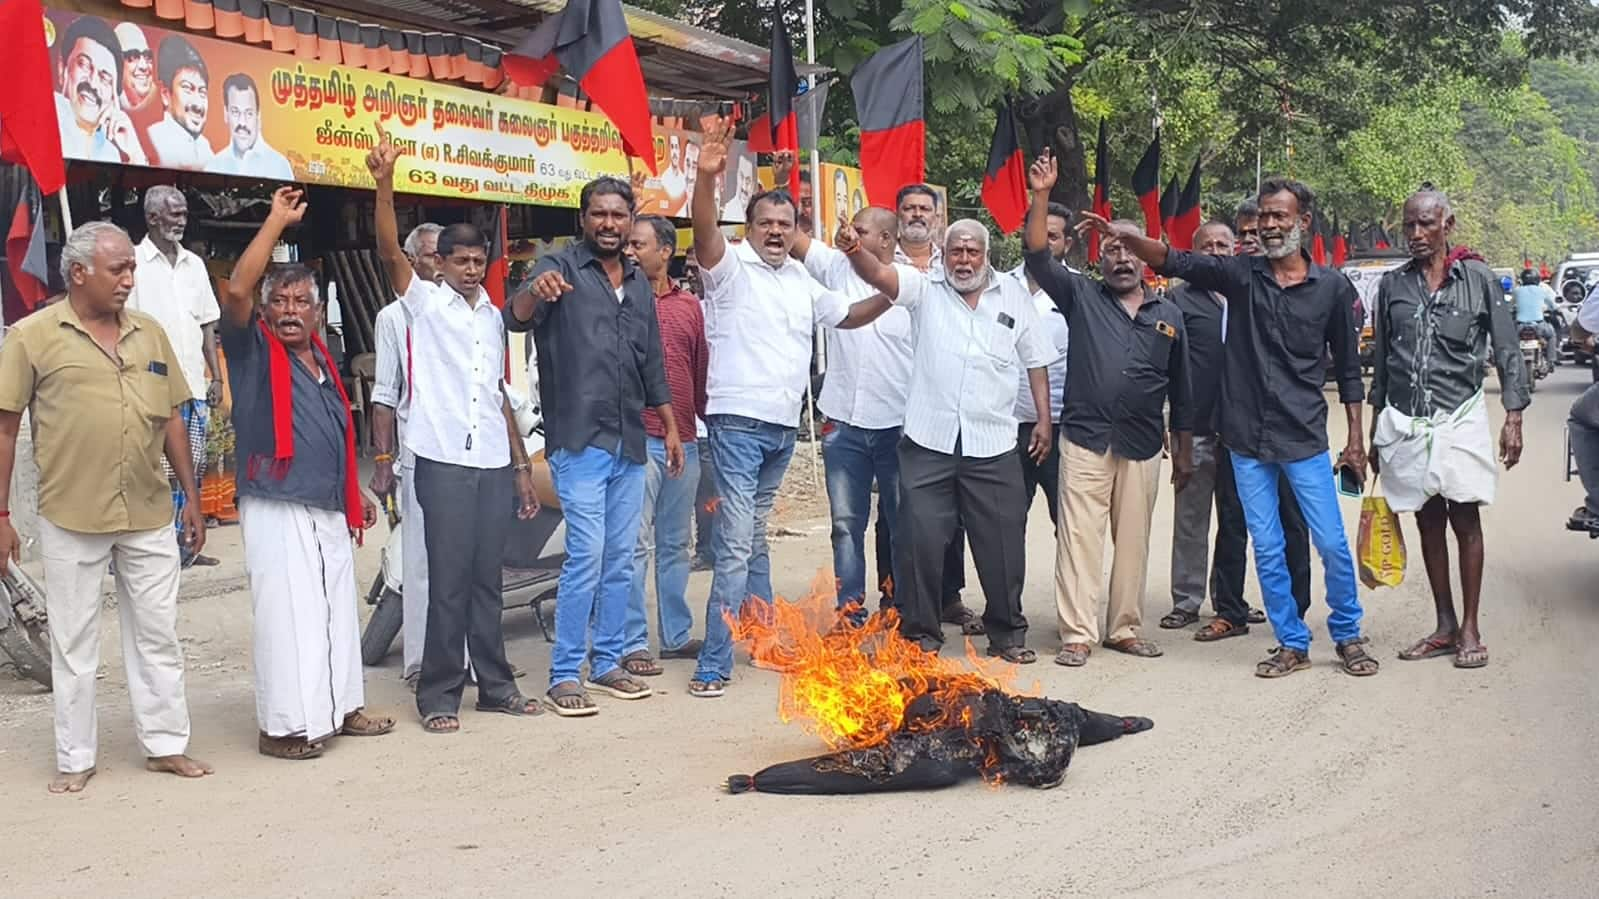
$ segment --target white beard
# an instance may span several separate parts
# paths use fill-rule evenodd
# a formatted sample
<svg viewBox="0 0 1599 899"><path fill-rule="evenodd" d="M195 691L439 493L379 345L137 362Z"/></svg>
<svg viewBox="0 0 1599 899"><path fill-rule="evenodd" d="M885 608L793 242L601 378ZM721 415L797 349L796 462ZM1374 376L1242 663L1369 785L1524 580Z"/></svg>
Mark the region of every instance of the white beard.
<svg viewBox="0 0 1599 899"><path fill-rule="evenodd" d="M973 273L969 278L963 279L952 272L946 270L946 280L957 292L967 293L977 289L988 282L990 271L989 265L985 265Z"/></svg>
<svg viewBox="0 0 1599 899"><path fill-rule="evenodd" d="M1283 235L1282 243L1275 248L1265 244L1263 239L1262 245L1268 258L1275 259L1287 258L1300 252L1303 245L1303 229L1297 221L1293 228Z"/></svg>

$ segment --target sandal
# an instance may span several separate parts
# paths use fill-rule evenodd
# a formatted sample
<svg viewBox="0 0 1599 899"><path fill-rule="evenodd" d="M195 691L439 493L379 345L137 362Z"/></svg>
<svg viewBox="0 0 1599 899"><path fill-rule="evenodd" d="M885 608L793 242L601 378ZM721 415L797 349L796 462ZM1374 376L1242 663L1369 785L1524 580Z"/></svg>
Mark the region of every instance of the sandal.
<svg viewBox="0 0 1599 899"><path fill-rule="evenodd" d="M585 717L597 714L599 710L592 700L578 683L573 681L565 681L550 688L546 695L549 705L556 714L563 717Z"/></svg>
<svg viewBox="0 0 1599 899"><path fill-rule="evenodd" d="M1171 612L1161 618L1158 625L1163 629L1175 630L1183 628L1195 623L1199 620L1200 616L1195 612L1180 608L1173 608Z"/></svg>
<svg viewBox="0 0 1599 899"><path fill-rule="evenodd" d="M1011 664L1031 664L1037 662L1037 655L1034 650L1021 646L994 647L990 646L987 651L987 656L1000 658L1004 661Z"/></svg>
<svg viewBox="0 0 1599 899"><path fill-rule="evenodd" d="M979 615L960 601L956 600L943 608L940 618L941 623L959 625L962 635L969 636L977 636L986 634L986 628Z"/></svg>
<svg viewBox="0 0 1599 899"><path fill-rule="evenodd" d="M1265 624L1268 620L1268 616L1262 609L1250 607L1247 614L1247 623L1252 624Z"/></svg>
<svg viewBox="0 0 1599 899"><path fill-rule="evenodd" d="M1480 644L1475 647L1459 647L1455 654L1454 667L1462 669L1473 669L1486 667L1489 660L1488 647Z"/></svg>
<svg viewBox="0 0 1599 899"><path fill-rule="evenodd" d="M434 734L453 734L459 732L460 724L458 716L451 714L441 714L426 715L421 723L426 732Z"/></svg>
<svg viewBox="0 0 1599 899"><path fill-rule="evenodd" d="M1103 645L1107 648L1121 653L1144 658L1155 658L1164 654L1154 642L1135 637L1112 641L1106 641Z"/></svg>
<svg viewBox="0 0 1599 899"><path fill-rule="evenodd" d="M696 679L690 682L688 689L689 696L700 698L716 698L725 695L725 682L719 679L702 680Z"/></svg>
<svg viewBox="0 0 1599 899"><path fill-rule="evenodd" d="M1269 679L1283 677L1301 670L1307 670L1312 666L1306 652L1279 646L1272 649L1268 658L1258 663L1255 672L1256 676Z"/></svg>
<svg viewBox="0 0 1599 899"><path fill-rule="evenodd" d="M1091 654L1091 648L1088 644L1072 643L1063 645L1054 660L1056 664L1068 667L1083 667Z"/></svg>
<svg viewBox="0 0 1599 899"><path fill-rule="evenodd" d="M499 703L486 703L480 699L475 705L475 709L480 712L500 713L518 717L542 715L543 710L537 701L531 700L518 693L507 700Z"/></svg>
<svg viewBox="0 0 1599 899"><path fill-rule="evenodd" d="M387 717L374 718L366 715L363 710L358 709L345 717L339 733L345 736L361 737L385 735L393 730L396 722L393 718Z"/></svg>
<svg viewBox="0 0 1599 899"><path fill-rule="evenodd" d="M679 647L674 649L663 649L660 654L661 659L697 659L700 652L703 647L703 640L695 638L689 640Z"/></svg>
<svg viewBox="0 0 1599 899"><path fill-rule="evenodd" d="M1444 636L1430 635L1398 653L1398 658L1407 661L1428 659L1457 653L1457 635Z"/></svg>
<svg viewBox="0 0 1599 899"><path fill-rule="evenodd" d="M1211 620L1195 632L1193 640L1200 642L1211 642L1232 637L1240 636L1250 633L1248 624L1237 625L1224 618L1217 617Z"/></svg>
<svg viewBox="0 0 1599 899"><path fill-rule="evenodd" d="M1341 660L1341 670L1350 675L1360 677L1375 675L1379 669L1379 662L1364 650L1365 637L1343 643L1337 644L1336 651Z"/></svg>
<svg viewBox="0 0 1599 899"><path fill-rule="evenodd" d="M620 666L630 675L641 677L659 676L664 673L664 669L658 664L648 650L639 650L623 656L619 661Z"/></svg>
<svg viewBox="0 0 1599 899"><path fill-rule="evenodd" d="M652 695L652 689L640 681L636 680L621 668L616 668L598 678L590 677L586 683L586 687L606 694L614 698L626 700L636 700L646 698Z"/></svg>
<svg viewBox="0 0 1599 899"><path fill-rule="evenodd" d="M287 760L307 760L317 758L325 752L325 746L322 742L310 743L303 737L273 737L261 732L258 738L258 750L260 754L270 757Z"/></svg>

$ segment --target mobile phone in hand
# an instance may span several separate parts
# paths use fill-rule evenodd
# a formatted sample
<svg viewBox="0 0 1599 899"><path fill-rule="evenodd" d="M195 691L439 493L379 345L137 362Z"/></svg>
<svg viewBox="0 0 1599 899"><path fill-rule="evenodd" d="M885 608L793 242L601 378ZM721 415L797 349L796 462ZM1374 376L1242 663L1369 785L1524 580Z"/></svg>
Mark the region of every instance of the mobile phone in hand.
<svg viewBox="0 0 1599 899"><path fill-rule="evenodd" d="M1350 497L1360 497L1363 493L1363 479L1353 466L1344 464L1336 466L1335 472L1337 481L1337 489L1340 494Z"/></svg>

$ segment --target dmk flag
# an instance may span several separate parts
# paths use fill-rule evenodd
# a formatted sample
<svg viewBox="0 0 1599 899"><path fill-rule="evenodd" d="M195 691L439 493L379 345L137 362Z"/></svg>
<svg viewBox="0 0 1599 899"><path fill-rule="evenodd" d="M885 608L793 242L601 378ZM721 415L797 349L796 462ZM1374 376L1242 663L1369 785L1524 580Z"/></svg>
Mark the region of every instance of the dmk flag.
<svg viewBox="0 0 1599 899"><path fill-rule="evenodd" d="M1131 185L1143 212L1147 238L1158 240L1162 235L1159 195L1160 185L1161 151L1160 134L1157 130L1132 174Z"/></svg>
<svg viewBox="0 0 1599 899"><path fill-rule="evenodd" d="M892 208L899 188L925 180L925 138L923 70L923 38L916 36L880 49L856 68L850 77L860 128L860 163L868 204Z"/></svg>
<svg viewBox="0 0 1599 899"><path fill-rule="evenodd" d="M1013 111L1008 100L999 108L988 161L981 187L981 199L1002 232L1008 234L1018 229L1025 219L1028 203L1024 153Z"/></svg>

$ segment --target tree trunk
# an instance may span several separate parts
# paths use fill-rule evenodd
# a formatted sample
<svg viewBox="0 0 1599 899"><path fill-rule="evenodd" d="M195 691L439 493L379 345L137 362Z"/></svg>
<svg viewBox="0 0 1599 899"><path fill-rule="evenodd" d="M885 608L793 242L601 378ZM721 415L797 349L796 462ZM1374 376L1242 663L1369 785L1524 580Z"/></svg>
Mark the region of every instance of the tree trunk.
<svg viewBox="0 0 1599 899"><path fill-rule="evenodd" d="M1086 149L1081 136L1071 94L1075 74L1068 73L1051 93L1021 101L1016 105L1029 149L1040 149L1048 143L1058 163L1059 177L1051 196L1052 200L1066 205L1073 213L1090 208L1091 196L1086 164ZM1079 267L1085 264L1086 250L1078 241L1072 248L1069 258Z"/></svg>

